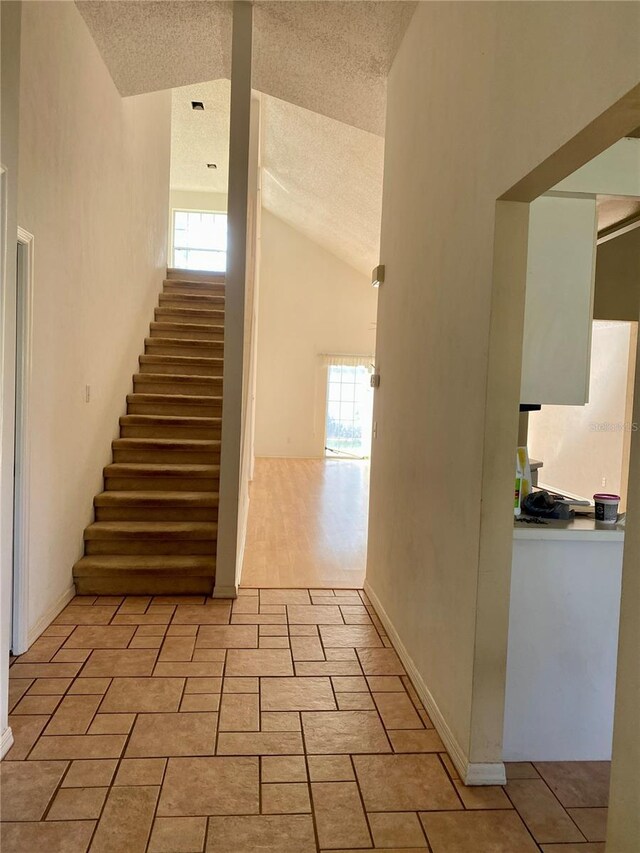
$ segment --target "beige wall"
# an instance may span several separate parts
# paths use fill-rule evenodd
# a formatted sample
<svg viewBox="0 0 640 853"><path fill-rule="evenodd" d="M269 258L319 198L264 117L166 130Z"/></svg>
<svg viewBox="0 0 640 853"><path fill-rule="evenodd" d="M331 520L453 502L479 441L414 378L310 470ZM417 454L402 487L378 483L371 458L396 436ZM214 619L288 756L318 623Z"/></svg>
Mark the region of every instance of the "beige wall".
<svg viewBox="0 0 640 853"><path fill-rule="evenodd" d="M110 447L143 343L166 266L166 237L169 182L170 92L121 99L74 3L28 3L23 4L21 91L19 224L35 235L35 299L33 309L33 372L31 390L30 626L34 626L53 609L72 584L71 568L82 552L82 531L92 517L92 497L102 489L102 468L111 458ZM84 402L86 384L91 384L91 403Z"/></svg>
<svg viewBox="0 0 640 853"><path fill-rule="evenodd" d="M366 277L272 214L264 210L262 220L262 241L260 279L260 304L258 333L255 456L298 457L319 457L324 455L324 429L326 386L326 368L321 365L320 353L373 354L375 345L375 324L377 293Z"/></svg>
<svg viewBox="0 0 640 853"><path fill-rule="evenodd" d="M4 198L1 198L0 231L0 733L2 754L9 748L7 725L9 652L11 642L13 521L14 406L15 392L16 268L19 106L20 39L21 4L16 2L4 2L0 4L1 70L0 162L6 171L1 179Z"/></svg>
<svg viewBox="0 0 640 853"><path fill-rule="evenodd" d="M622 3L419 3L389 76L381 248L388 278L379 293L377 363L382 378L373 413L379 427L372 458L368 586L397 633L416 678L422 681L463 764L500 763L510 563L486 564L479 589L479 557L484 529L494 524L490 506L482 516L480 497L494 476L493 465L484 465L487 374L492 297L492 253L496 199L639 82L640 68L637 38L640 6ZM497 395L492 415L498 424L513 421L513 442L517 434L516 397ZM474 716L487 724L473 728ZM511 353L519 369L520 352ZM500 452L511 454L508 440Z"/></svg>
<svg viewBox="0 0 640 853"><path fill-rule="evenodd" d="M227 195L222 193L192 191L176 189L171 188L170 193L169 202L171 210L175 209L220 212L226 212L228 201Z"/></svg>
<svg viewBox="0 0 640 853"><path fill-rule="evenodd" d="M530 456L545 463L539 474L540 482L550 487L589 498L601 491L623 494L626 490L627 471L623 469L625 431L631 429L631 423L627 424L630 348L635 342L634 328L627 322L595 321L592 329L591 368L588 405L582 406L543 406L541 411L530 413L528 443Z"/></svg>
<svg viewBox="0 0 640 853"><path fill-rule="evenodd" d="M597 248L594 315L597 319L637 321L640 311L640 227L625 234L600 244Z"/></svg>

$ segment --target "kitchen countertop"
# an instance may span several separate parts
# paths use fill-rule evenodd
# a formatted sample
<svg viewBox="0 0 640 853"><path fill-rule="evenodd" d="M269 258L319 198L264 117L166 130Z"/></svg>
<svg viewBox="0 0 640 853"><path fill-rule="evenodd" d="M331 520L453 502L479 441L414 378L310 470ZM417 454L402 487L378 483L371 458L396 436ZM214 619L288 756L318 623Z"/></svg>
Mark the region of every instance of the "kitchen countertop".
<svg viewBox="0 0 640 853"><path fill-rule="evenodd" d="M514 519L514 539L523 540L600 541L624 542L624 527L618 524L612 525L596 522L594 518L582 517L577 517L569 521L549 520L546 525L520 522Z"/></svg>

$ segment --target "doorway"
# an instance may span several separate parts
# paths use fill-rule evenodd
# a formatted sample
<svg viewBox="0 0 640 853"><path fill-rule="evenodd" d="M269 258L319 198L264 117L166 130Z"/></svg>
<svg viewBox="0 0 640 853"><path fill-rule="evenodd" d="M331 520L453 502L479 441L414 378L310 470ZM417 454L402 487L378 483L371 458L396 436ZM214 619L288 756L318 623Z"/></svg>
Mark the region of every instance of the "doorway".
<svg viewBox="0 0 640 853"><path fill-rule="evenodd" d="M371 450L373 405L373 390L370 380L370 369L364 365L329 364L328 369L325 432L325 455L330 458L369 459Z"/></svg>
<svg viewBox="0 0 640 853"><path fill-rule="evenodd" d="M34 239L32 234L19 227L18 231L15 292L15 393L14 402L15 410L14 453L12 594L13 609L11 647L13 654L20 654L27 650L29 645L28 635L29 631L28 607L29 571L28 547L29 539L29 465L30 461L29 432L29 389L31 372L32 314Z"/></svg>

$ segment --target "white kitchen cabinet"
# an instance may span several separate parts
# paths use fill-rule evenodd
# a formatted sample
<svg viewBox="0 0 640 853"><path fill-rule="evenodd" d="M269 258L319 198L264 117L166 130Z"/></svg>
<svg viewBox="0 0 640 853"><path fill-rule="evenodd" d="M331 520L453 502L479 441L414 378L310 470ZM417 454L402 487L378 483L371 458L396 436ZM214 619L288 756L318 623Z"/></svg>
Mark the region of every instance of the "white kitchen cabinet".
<svg viewBox="0 0 640 853"><path fill-rule="evenodd" d="M530 204L530 214L521 389L521 403L583 405L588 402L591 338L594 293L597 228L596 199L590 198L543 196Z"/></svg>

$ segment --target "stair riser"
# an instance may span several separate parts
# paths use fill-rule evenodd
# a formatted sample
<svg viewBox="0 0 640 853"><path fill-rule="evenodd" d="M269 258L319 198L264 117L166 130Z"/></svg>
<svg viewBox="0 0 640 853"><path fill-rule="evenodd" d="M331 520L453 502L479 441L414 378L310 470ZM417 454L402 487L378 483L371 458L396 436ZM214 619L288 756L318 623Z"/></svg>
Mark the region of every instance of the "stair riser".
<svg viewBox="0 0 640 853"><path fill-rule="evenodd" d="M90 540L85 542L85 554L89 556L101 554L136 555L214 555L216 550L216 540L190 540L180 539L172 540L168 539L156 541L142 538L138 540L133 539L129 540Z"/></svg>
<svg viewBox="0 0 640 853"><path fill-rule="evenodd" d="M95 507L95 521L158 521L217 522L218 512L217 507L145 507L124 506L120 507Z"/></svg>
<svg viewBox="0 0 640 853"><path fill-rule="evenodd" d="M221 342L207 342L209 345L201 346L195 346L179 343L173 344L155 343L152 336L145 345L145 353L149 355L165 355L195 357L199 357L222 358L223 352L223 348Z"/></svg>
<svg viewBox="0 0 640 853"><path fill-rule="evenodd" d="M210 325L224 325L224 319L225 315L224 310L213 310L205 309L208 313L203 315L193 314L187 310L183 313L175 306L163 306L155 310L155 322L182 323Z"/></svg>
<svg viewBox="0 0 640 853"><path fill-rule="evenodd" d="M211 381L204 383L198 383L179 381L156 381L150 382L139 379L134 379L134 392L148 394L175 394L193 396L222 396L222 377L212 377Z"/></svg>
<svg viewBox="0 0 640 853"><path fill-rule="evenodd" d="M221 359L220 362L211 365L201 364L196 364L190 365L183 362L178 363L174 363L170 361L149 363L141 361L139 367L139 373L164 374L175 374L190 375L209 376L213 378L222 378L223 372L223 363Z"/></svg>
<svg viewBox="0 0 640 853"><path fill-rule="evenodd" d="M163 294L196 295L216 296L224 299L225 289L225 285L212 283L194 284L195 283L185 284L169 281L164 283L163 288Z"/></svg>
<svg viewBox="0 0 640 853"><path fill-rule="evenodd" d="M208 451L194 451L164 450L156 448L145 449L141 448L134 448L130 449L116 448L113 452L113 462L118 463L183 464L199 464L218 465L220 461L220 450Z"/></svg>
<svg viewBox="0 0 640 853"><path fill-rule="evenodd" d="M176 308L180 309L189 308L203 308L207 310L219 311L224 315L225 307L225 300L224 296L218 295L197 295L161 294L159 300L159 308L166 309Z"/></svg>
<svg viewBox="0 0 640 853"><path fill-rule="evenodd" d="M216 342L223 342L224 334L223 328L211 330L208 326L202 326L202 329L198 328L176 329L175 327L169 329L163 328L159 328L152 323L150 329L150 334L152 338L158 337L163 338L169 337L180 340L198 340Z"/></svg>
<svg viewBox="0 0 640 853"><path fill-rule="evenodd" d="M160 415L194 417L220 417L222 409L221 403L213 405L202 405L192 406L185 402L177 404L169 403L150 403L130 402L127 409L128 414L151 415Z"/></svg>
<svg viewBox="0 0 640 853"><path fill-rule="evenodd" d="M219 477L210 478L174 477L148 476L150 477L105 477L105 490L112 491L218 491Z"/></svg>
<svg viewBox="0 0 640 853"><path fill-rule="evenodd" d="M180 594L189 595L202 594L209 595L213 592L214 576L184 577L174 570L170 568L166 570L158 570L149 577L149 573L138 573L131 571L115 571L98 575L75 577L76 595L87 595L115 594L114 589L121 595L176 595Z"/></svg>
<svg viewBox="0 0 640 853"><path fill-rule="evenodd" d="M120 427L120 434L122 438L145 438L201 440L220 440L221 436L221 427L219 426L212 428L201 429L193 427L171 426L155 426L129 425Z"/></svg>

